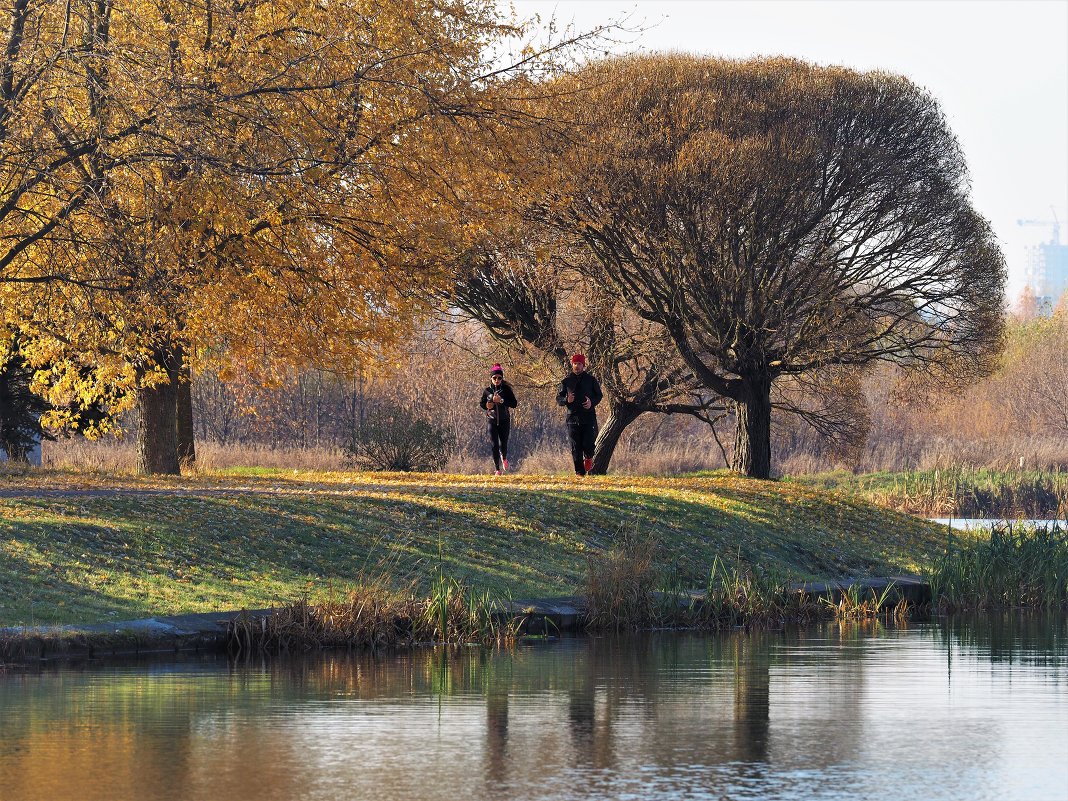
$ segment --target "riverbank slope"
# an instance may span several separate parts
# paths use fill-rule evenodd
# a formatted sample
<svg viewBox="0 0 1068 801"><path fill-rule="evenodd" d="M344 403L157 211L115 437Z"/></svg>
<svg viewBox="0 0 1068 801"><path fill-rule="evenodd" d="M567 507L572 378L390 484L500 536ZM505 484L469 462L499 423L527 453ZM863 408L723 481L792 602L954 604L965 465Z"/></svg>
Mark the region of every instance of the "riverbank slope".
<svg viewBox="0 0 1068 801"><path fill-rule="evenodd" d="M81 623L240 608L262 608L348 588L364 579L384 580L395 587L426 591L438 571L478 588L513 598L581 594L589 556L602 553L626 538L645 538L656 544L656 561L685 585L701 587L715 558L733 567L755 566L793 580L823 580L920 572L945 546L945 530L922 520L803 486L743 479L727 474L685 478L522 476L505 477L297 472L254 470L152 480L129 476L9 470L0 473L0 626Z"/></svg>

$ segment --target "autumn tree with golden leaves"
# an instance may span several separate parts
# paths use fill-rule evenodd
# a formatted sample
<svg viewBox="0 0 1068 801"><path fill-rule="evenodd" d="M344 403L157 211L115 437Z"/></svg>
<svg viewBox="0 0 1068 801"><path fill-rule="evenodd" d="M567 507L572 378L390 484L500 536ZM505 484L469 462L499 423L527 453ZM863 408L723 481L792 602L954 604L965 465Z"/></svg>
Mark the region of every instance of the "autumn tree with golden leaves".
<svg viewBox="0 0 1068 801"><path fill-rule="evenodd" d="M491 167L519 114L496 89L529 65L551 63L553 50L524 53L511 65L492 60L494 45L516 32L487 0L355 0L326 4L271 0L218 6L183 0L112 1L92 4L33 2L16 5L8 42L33 29L45 55L10 46L8 63L43 86L22 109L22 139L50 123L63 133L24 160L43 188L22 206L21 228L0 218L0 235L13 243L0 284L4 328L18 333L26 359L39 366L38 388L55 398L93 395L116 385L129 388L112 410L137 400L141 470L176 473L181 459L193 457L187 393L190 364L213 364L270 377L287 364L308 364L344 371L395 339L419 310L420 287L443 280L459 246L506 189ZM53 123L57 103L71 119ZM3 168L13 175L23 164L12 162Z"/></svg>

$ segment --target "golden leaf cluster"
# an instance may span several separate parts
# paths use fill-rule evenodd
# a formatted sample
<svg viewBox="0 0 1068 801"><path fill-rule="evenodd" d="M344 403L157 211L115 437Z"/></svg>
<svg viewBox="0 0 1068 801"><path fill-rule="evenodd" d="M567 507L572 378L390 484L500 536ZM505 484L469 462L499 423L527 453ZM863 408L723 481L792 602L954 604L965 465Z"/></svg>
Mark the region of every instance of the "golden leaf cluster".
<svg viewBox="0 0 1068 801"><path fill-rule="evenodd" d="M457 254L507 196L506 169L494 165L521 136L499 88L514 79L491 64L491 45L515 33L490 0L262 0L220 5L189 0L27 0L5 10L7 59L0 74L0 342L19 339L24 356L39 369L37 387L59 404L94 395L120 411L131 403L128 393L166 381L172 355L269 378L292 363L348 371L401 336L420 310L420 290L444 279Z"/></svg>

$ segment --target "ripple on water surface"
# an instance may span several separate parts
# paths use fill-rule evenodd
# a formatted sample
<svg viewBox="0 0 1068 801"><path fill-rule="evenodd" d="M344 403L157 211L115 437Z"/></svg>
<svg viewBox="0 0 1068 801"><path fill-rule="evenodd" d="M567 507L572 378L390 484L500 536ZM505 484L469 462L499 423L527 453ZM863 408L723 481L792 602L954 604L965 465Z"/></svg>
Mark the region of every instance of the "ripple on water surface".
<svg viewBox="0 0 1068 801"><path fill-rule="evenodd" d="M91 667L54 666L0 673L0 798L11 801L55 799L265 801L368 799L771 799L885 799L1064 801L1068 798L1068 640L1064 618L944 622L900 628L844 626L722 635L660 634L623 638L577 638L522 646L510 651L428 649L384 657L337 654L236 664L212 657Z"/></svg>

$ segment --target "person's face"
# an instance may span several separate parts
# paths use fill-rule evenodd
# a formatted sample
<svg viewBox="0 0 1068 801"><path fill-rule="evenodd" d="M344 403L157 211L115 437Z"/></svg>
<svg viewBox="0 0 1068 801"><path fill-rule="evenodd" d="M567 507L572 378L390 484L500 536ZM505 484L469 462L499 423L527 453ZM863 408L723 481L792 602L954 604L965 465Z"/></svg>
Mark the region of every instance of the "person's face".
<svg viewBox="0 0 1068 801"><path fill-rule="evenodd" d="M579 374L585 371L586 367L585 362L572 362L571 365L573 373Z"/></svg>
<svg viewBox="0 0 1068 801"><path fill-rule="evenodd" d="M500 387L503 381L503 376L497 375L492 375L491 378L492 386L496 389Z"/></svg>

